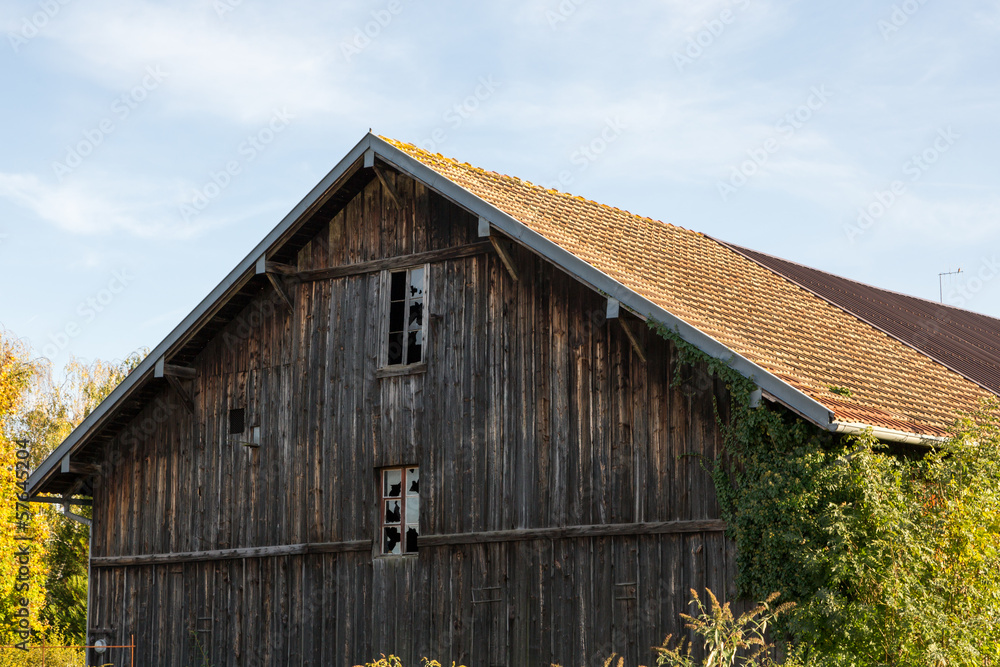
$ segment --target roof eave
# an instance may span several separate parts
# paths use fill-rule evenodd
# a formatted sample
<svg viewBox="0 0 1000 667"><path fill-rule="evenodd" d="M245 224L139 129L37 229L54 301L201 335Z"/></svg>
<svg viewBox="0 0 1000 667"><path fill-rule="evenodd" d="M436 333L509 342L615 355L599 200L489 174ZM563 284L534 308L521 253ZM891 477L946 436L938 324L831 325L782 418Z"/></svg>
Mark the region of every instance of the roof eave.
<svg viewBox="0 0 1000 667"><path fill-rule="evenodd" d="M593 266L552 242L516 219L378 137L373 137L372 148L381 159L438 192L466 210L487 220L497 229L563 269L592 288L618 301L637 314L650 318L673 331L682 339L714 358L726 361L730 366L816 425L825 430L829 429L835 415L827 407L721 343L717 340L625 286Z"/></svg>
<svg viewBox="0 0 1000 667"><path fill-rule="evenodd" d="M369 133L338 163L226 277L142 362L31 474L27 482L28 498L35 496L56 471L62 460L82 448L91 436L98 432L115 410L146 382L153 377L156 364L161 359L168 357L180 347L206 318L255 275L257 261L262 255L266 255L325 193L362 158L377 137Z"/></svg>

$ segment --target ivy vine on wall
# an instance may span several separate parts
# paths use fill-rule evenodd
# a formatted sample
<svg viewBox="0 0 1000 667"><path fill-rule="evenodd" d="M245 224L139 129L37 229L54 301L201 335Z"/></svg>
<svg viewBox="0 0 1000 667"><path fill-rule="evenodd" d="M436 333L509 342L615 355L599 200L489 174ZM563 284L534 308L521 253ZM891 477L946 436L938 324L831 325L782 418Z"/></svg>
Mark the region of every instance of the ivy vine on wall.
<svg viewBox="0 0 1000 667"><path fill-rule="evenodd" d="M852 436L827 432L780 406L761 401L751 408L755 383L734 370L725 360L714 359L650 318L650 327L675 346L678 355L673 382L680 385L682 368L697 366L723 381L729 393L729 405L716 410L726 450L711 468L723 519L737 548L739 596L760 601L775 591L796 604L777 629L788 641L790 660L812 665L1000 665L1000 403L993 399L957 422L954 436L934 449L890 449L869 434Z"/></svg>

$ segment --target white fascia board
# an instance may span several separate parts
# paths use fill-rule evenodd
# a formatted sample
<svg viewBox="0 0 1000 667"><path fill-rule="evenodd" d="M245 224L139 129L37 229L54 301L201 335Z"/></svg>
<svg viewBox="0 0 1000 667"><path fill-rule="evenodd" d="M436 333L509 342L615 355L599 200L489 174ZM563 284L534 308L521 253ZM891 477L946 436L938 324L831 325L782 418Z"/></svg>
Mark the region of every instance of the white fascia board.
<svg viewBox="0 0 1000 667"><path fill-rule="evenodd" d="M863 434L870 430L874 437L882 441L915 445L930 446L946 442L947 438L936 436L923 435L859 423L835 422L831 424L830 431L855 435Z"/></svg>
<svg viewBox="0 0 1000 667"><path fill-rule="evenodd" d="M269 252L273 246L329 189L343 175L358 161L371 146L374 135L368 134L325 176L238 265L143 361L63 442L53 453L49 455L29 477L27 484L28 497L35 495L35 489L60 467L62 459L76 451L114 412L118 406L154 375L157 363L168 357L194 333L204 317L225 303L228 296L241 288L254 276L258 260Z"/></svg>
<svg viewBox="0 0 1000 667"><path fill-rule="evenodd" d="M495 227L569 273L592 288L617 301L639 315L650 318L675 332L684 340L714 358L721 360L782 402L792 408L823 429L830 430L834 415L827 407L668 311L650 301L544 237L514 218L381 139L374 137L372 148L381 159L446 197L472 214L485 218Z"/></svg>

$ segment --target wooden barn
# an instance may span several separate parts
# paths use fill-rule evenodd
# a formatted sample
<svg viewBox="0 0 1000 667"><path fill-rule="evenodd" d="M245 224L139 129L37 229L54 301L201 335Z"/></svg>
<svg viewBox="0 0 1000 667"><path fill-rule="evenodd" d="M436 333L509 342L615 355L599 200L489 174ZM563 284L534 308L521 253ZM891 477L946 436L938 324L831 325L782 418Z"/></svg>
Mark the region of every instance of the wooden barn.
<svg viewBox="0 0 1000 667"><path fill-rule="evenodd" d="M633 665L653 663L650 647L679 631L691 587L734 598L735 555L703 460L720 456L722 443L715 405L724 418L730 404L726 388L702 367L678 369L678 349L648 325L660 325L755 381L759 400L793 411L822 430L851 433L870 427L884 440L914 443L941 436L955 409L972 406L989 388L998 361L968 334L969 355L941 341L981 326L970 313L915 300L924 314L882 292L714 240L707 236L427 153L413 146L368 134L35 472L28 483L33 500L93 506L89 604L90 639L118 646L136 637L136 665L238 667L352 665L392 651L414 665L422 655L473 666L600 664L613 651ZM133 666L113 649L90 662Z"/></svg>

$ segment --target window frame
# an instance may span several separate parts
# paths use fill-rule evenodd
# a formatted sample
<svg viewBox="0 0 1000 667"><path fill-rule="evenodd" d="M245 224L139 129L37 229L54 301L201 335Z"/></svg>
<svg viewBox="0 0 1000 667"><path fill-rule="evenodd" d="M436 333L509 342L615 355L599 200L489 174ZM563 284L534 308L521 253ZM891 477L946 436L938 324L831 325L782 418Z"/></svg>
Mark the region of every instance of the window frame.
<svg viewBox="0 0 1000 667"><path fill-rule="evenodd" d="M418 372L426 369L428 345L429 295L429 283L430 265L426 263L403 267L383 270L381 279L382 295L380 309L379 373L385 376L410 372ZM406 305L404 313L404 344L402 354L402 363L390 364L389 359L392 298L392 275L405 272L407 277L406 284L411 285L411 272L415 270L423 270L422 285L423 316L420 329L421 339L421 359L417 362L410 362L408 358L408 312L411 301L407 294Z"/></svg>
<svg viewBox="0 0 1000 667"><path fill-rule="evenodd" d="M406 465L404 466L393 466L376 469L377 479L376 483L377 513L377 536L374 550L376 557L393 558L415 557L419 555L420 519L420 491L419 487L420 465ZM386 552L385 532L387 528L396 528L400 529L399 553ZM387 496L386 475L392 472L399 472L401 489L399 497ZM387 503L399 500L399 522L387 522L386 509ZM407 475L413 470L417 471L418 487L416 494L410 494L408 490ZM416 522L407 519L407 500L416 498L417 506ZM410 528L415 528L417 544L415 550L409 551L407 532Z"/></svg>

